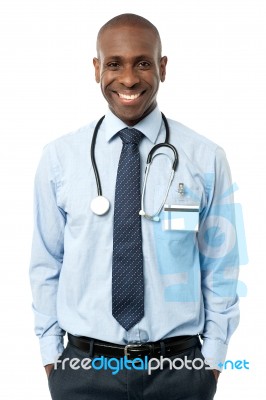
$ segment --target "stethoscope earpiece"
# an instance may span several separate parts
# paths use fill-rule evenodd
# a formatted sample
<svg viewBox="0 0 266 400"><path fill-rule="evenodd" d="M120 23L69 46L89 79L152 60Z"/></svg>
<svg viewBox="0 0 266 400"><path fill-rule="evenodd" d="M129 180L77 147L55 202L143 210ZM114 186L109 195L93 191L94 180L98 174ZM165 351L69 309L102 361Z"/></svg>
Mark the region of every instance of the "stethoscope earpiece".
<svg viewBox="0 0 266 400"><path fill-rule="evenodd" d="M158 215L150 216L146 214L144 210L140 210L139 213L139 215L144 217L155 222L159 222L160 220L159 216Z"/></svg>

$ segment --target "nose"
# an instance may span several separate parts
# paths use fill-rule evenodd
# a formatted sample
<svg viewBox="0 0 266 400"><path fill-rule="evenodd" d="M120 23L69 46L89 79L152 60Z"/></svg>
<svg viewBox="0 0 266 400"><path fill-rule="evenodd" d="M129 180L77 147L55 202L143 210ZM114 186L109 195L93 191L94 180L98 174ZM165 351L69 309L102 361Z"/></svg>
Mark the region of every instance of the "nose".
<svg viewBox="0 0 266 400"><path fill-rule="evenodd" d="M140 78L138 74L138 71L131 66L128 66L122 69L119 78L119 82L125 86L129 88L133 87L135 85L140 82Z"/></svg>

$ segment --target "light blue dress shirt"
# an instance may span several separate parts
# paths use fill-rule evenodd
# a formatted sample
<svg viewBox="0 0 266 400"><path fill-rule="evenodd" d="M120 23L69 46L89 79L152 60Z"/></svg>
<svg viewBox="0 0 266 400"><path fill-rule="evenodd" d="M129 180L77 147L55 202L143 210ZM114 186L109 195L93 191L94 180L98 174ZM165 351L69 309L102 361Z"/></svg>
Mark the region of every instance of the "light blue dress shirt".
<svg viewBox="0 0 266 400"><path fill-rule="evenodd" d="M54 362L58 354L63 351L63 337L65 332L120 344L131 342L155 341L173 336L203 334L202 354L217 369L219 363L224 361L229 340L239 322L238 298L236 294L238 263L237 243L234 222L234 207L230 192L231 182L230 171L223 150L215 144L179 123L168 119L170 130L170 143L176 147L179 155L179 165L166 201L167 205L199 205L199 231L179 229L174 224L166 225L165 220L175 220L175 214L162 210L159 223L142 218L145 292L145 317L127 333L112 316L112 278L113 217L116 175L122 144L117 132L127 126L108 110L98 133L95 154L104 196L112 203L109 212L103 216L94 215L90 209L90 201L98 195L90 155L91 140L96 121L73 133L61 137L46 146L36 173L35 186L35 218L30 272L35 320L35 330L40 342L43 365ZM164 147L153 160L145 194L145 211L151 215L158 209L164 197L169 177L173 155ZM160 112L157 108L134 127L145 134L140 144L142 181L147 156L154 144L165 141L165 129ZM178 192L179 183L184 183L184 194Z"/></svg>

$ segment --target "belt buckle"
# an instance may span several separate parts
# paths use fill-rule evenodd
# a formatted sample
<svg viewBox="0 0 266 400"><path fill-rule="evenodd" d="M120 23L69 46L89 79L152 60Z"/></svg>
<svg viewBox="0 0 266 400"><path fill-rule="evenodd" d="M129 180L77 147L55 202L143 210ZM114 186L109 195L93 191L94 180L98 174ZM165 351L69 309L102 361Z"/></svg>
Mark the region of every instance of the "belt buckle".
<svg viewBox="0 0 266 400"><path fill-rule="evenodd" d="M133 360L135 358L141 358L146 355L150 355L152 350L152 346L147 344L129 344L124 347L124 354L129 360ZM144 352L143 353L143 354L140 353Z"/></svg>

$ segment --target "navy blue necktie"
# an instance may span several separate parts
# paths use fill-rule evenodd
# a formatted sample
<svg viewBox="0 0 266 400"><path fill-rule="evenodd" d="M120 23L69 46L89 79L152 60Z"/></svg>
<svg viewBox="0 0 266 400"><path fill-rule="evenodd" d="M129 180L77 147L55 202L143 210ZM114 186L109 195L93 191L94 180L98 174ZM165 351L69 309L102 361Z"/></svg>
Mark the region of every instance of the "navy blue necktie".
<svg viewBox="0 0 266 400"><path fill-rule="evenodd" d="M139 212L141 205L140 180L140 158L138 146L142 133L135 129L125 128L119 132L123 145L120 157L117 174L115 197L114 216L113 249L112 282L112 314L121 325L127 330L133 327L136 323L140 321L144 314L144 292L142 238L141 229L141 219Z"/></svg>

